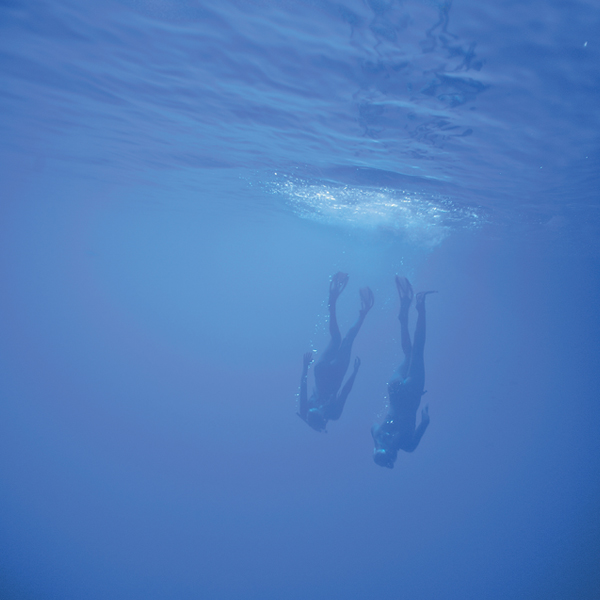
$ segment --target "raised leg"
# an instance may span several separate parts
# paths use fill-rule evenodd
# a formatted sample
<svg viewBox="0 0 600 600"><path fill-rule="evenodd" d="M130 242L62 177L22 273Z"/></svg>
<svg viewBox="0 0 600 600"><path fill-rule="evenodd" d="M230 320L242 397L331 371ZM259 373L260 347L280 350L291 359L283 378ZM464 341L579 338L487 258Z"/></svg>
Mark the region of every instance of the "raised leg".
<svg viewBox="0 0 600 600"><path fill-rule="evenodd" d="M330 316L329 327L332 342L337 346L339 346L341 339L341 335L337 321L336 308L336 303L339 296L345 288L349 279L348 274L339 272L331 277L329 292L329 299L328 304Z"/></svg>
<svg viewBox="0 0 600 600"><path fill-rule="evenodd" d="M342 341L335 361L338 366L343 378L349 365L353 341L356 337L364 321L367 314L374 304L374 296L369 287L360 288L361 307L359 311L359 315L354 325L350 328Z"/></svg>
<svg viewBox="0 0 600 600"><path fill-rule="evenodd" d="M408 319L409 311L413 298L413 290L411 285L407 278L396 275L395 280L400 299L400 309L398 317L401 329L401 345L404 355L404 359L400 365L395 370L389 383L399 380L402 381L406 379L411 359L412 345L408 325Z"/></svg>
<svg viewBox="0 0 600 600"><path fill-rule="evenodd" d="M416 307L418 315L417 319L417 323L415 331L410 364L408 375L418 386L423 387L425 378L424 363L424 350L426 335L426 320L425 301L426 295L436 292L430 291L418 293L416 297Z"/></svg>
<svg viewBox="0 0 600 600"><path fill-rule="evenodd" d="M395 280L400 298L400 309L398 317L401 328L401 343L403 352L406 357L410 355L412 346L408 326L408 317L409 309L413 299L413 290L411 285L407 278L396 276Z"/></svg>
<svg viewBox="0 0 600 600"><path fill-rule="evenodd" d="M370 288L366 287L360 289L361 306L357 320L354 324L348 331L342 343L351 347L353 342L357 335L364 321L367 314L374 304L374 296Z"/></svg>
<svg viewBox="0 0 600 600"><path fill-rule="evenodd" d="M331 363L335 359L341 343L341 333L337 322L336 307L336 303L339 296L348 283L348 275L344 273L338 272L331 279L329 289L329 298L328 305L330 318L329 321L329 328L331 339L323 354L319 357L318 362L319 369L316 368L315 373L320 370L323 364Z"/></svg>
<svg viewBox="0 0 600 600"><path fill-rule="evenodd" d="M351 390L361 363L360 358L356 357L353 371L337 396L327 407L326 412L326 417L331 420L337 420L340 418L348 396Z"/></svg>

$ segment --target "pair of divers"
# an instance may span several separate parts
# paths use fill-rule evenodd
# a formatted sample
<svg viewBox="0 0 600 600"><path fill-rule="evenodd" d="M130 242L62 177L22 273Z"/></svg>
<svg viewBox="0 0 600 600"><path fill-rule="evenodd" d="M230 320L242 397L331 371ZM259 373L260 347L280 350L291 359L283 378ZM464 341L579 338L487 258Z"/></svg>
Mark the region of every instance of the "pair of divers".
<svg viewBox="0 0 600 600"><path fill-rule="evenodd" d="M425 309L425 295L435 292L429 291L416 294L417 321L413 343L408 328L409 309L415 296L408 278L396 276L395 280L400 299L399 321L401 329L401 346L405 359L394 372L388 384L389 410L385 420L381 425L374 425L371 431L375 446L373 456L375 463L383 467L393 468L399 449L410 453L416 449L430 421L427 406L422 409L420 425L416 427L416 416L424 390L425 377L424 364L424 351L426 326ZM304 353L300 391L299 416L318 432L325 431L327 421L339 419L362 361L356 356L352 373L340 391L341 385L350 363L352 344L374 302L373 292L367 287L360 289L361 306L357 320L342 340L335 311L337 299L347 285L349 275L339 272L331 278L329 290L329 328L331 339L329 345L314 367L315 388L309 399L307 393L308 370L313 360L312 352Z"/></svg>

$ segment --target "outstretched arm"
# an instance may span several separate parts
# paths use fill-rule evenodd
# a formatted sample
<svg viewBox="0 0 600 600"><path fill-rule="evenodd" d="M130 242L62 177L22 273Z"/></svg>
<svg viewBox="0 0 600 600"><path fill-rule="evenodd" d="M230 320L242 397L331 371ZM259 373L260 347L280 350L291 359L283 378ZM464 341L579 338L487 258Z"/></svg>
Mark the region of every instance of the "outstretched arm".
<svg viewBox="0 0 600 600"><path fill-rule="evenodd" d="M406 450L407 452L411 452L415 450L419 443L430 421L428 410L428 404L422 409L421 416L421 421L418 427L416 428L411 445Z"/></svg>
<svg viewBox="0 0 600 600"><path fill-rule="evenodd" d="M356 357L354 364L354 368L352 373L342 388L342 389L336 399L332 401L328 410L328 418L331 420L336 420L340 418L347 398L351 390L359 368L361 363L360 358Z"/></svg>
<svg viewBox="0 0 600 600"><path fill-rule="evenodd" d="M302 419L306 420L308 410L307 381L308 369L312 361L312 352L308 352L303 355L303 366L300 387L300 399L299 410L298 414Z"/></svg>

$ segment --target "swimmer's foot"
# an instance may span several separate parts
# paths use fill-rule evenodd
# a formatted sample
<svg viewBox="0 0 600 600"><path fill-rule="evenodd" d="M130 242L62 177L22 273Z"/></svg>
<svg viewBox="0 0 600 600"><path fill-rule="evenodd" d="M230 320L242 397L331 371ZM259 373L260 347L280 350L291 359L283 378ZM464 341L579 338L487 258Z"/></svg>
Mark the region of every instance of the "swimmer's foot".
<svg viewBox="0 0 600 600"><path fill-rule="evenodd" d="M395 280L402 305L406 304L409 306L413 299L414 292L412 286L407 278L396 275Z"/></svg>
<svg viewBox="0 0 600 600"><path fill-rule="evenodd" d="M359 291L361 302L360 314L364 316L367 314L374 304L374 297L373 293L369 287L362 287Z"/></svg>
<svg viewBox="0 0 600 600"><path fill-rule="evenodd" d="M335 301L339 296L345 288L348 282L349 277L347 273L338 272L331 277L329 289L329 299L330 303Z"/></svg>
<svg viewBox="0 0 600 600"><path fill-rule="evenodd" d="M425 299L426 295L430 294L437 293L436 289L431 291L419 292L416 296L416 309L419 310L423 310L425 307Z"/></svg>

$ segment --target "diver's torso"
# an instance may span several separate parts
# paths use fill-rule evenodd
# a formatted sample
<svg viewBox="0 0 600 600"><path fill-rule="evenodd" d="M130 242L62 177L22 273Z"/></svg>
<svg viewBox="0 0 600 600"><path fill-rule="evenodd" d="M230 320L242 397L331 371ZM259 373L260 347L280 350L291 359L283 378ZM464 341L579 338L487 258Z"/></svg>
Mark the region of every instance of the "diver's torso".
<svg viewBox="0 0 600 600"><path fill-rule="evenodd" d="M420 402L422 390L410 380L397 379L388 383L389 411L385 421L380 427L378 435L379 441L382 446L399 450L411 447L414 437L416 425L416 415Z"/></svg>
<svg viewBox="0 0 600 600"><path fill-rule="evenodd" d="M315 386L317 391L317 395L325 399L335 398L340 387L344 376L344 372L339 373L340 369L333 363L322 363L315 366Z"/></svg>
<svg viewBox="0 0 600 600"><path fill-rule="evenodd" d="M336 395L322 395L317 388L308 400L308 408L309 410L313 408L322 409L326 410L332 401L336 399Z"/></svg>
<svg viewBox="0 0 600 600"><path fill-rule="evenodd" d="M422 393L421 386L415 385L410 379L402 380L399 379L388 383L388 393L390 408L390 413L394 419L407 420L412 421L414 428L415 417L420 404Z"/></svg>
<svg viewBox="0 0 600 600"><path fill-rule="evenodd" d="M407 450L411 448L415 432L415 422L409 420L396 418L389 413L383 424L378 427L376 436L378 445L382 448L390 450Z"/></svg>

